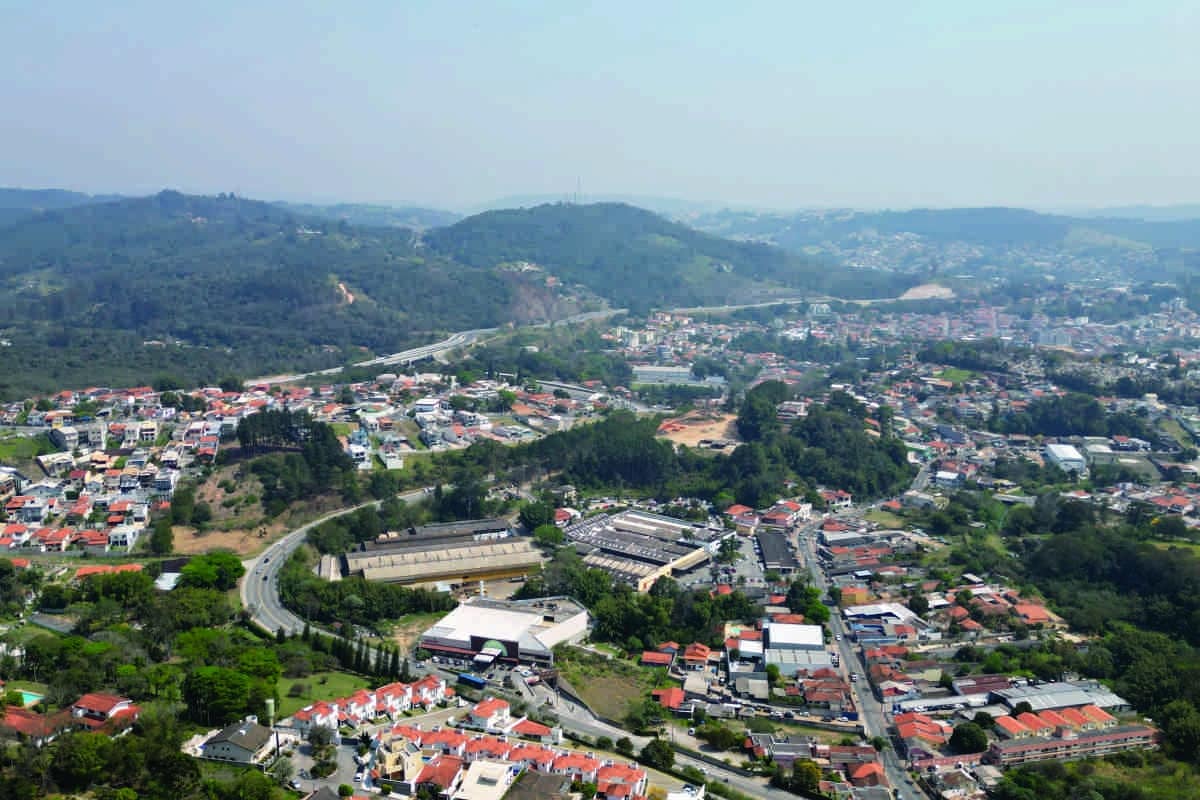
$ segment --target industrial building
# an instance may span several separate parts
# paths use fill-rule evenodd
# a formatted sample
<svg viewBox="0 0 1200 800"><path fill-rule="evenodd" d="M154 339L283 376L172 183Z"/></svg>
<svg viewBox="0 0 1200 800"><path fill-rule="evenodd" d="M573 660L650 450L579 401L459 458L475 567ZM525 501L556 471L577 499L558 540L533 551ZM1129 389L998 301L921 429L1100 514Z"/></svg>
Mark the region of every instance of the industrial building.
<svg viewBox="0 0 1200 800"><path fill-rule="evenodd" d="M711 552L727 532L694 525L682 520L641 511L630 510L611 515L600 515L564 528L566 538L582 556L585 564L606 571L642 592L648 591L660 577L669 577L693 568L709 559Z"/></svg>
<svg viewBox="0 0 1200 800"><path fill-rule="evenodd" d="M549 665L553 664L553 647L563 643L576 643L588 635L590 620L589 614L581 604L571 598L561 597L516 601L505 601L481 597L467 599L422 635L419 646L435 654L474 661L478 666L485 667L496 660Z"/></svg>
<svg viewBox="0 0 1200 800"><path fill-rule="evenodd" d="M1072 473L1081 476L1087 473L1087 463L1083 455L1074 446L1066 444L1047 444L1045 450L1047 460L1068 474Z"/></svg>
<svg viewBox="0 0 1200 800"><path fill-rule="evenodd" d="M1118 713L1131 709L1129 702L1101 684L1093 681L1078 681L1074 682L1053 682L1002 689L991 692L989 697L992 702L1001 703L1013 710L1020 702L1027 702L1034 712L1092 705L1109 712Z"/></svg>
<svg viewBox="0 0 1200 800"><path fill-rule="evenodd" d="M342 575L358 575L370 580L448 590L471 583L521 577L535 570L544 560L542 553L527 540L515 538L507 519L484 519L434 524L385 533L342 557L341 571Z"/></svg>
<svg viewBox="0 0 1200 800"><path fill-rule="evenodd" d="M431 549L372 550L346 554L345 575L360 575L367 580L418 586L448 590L474 582L501 580L528 575L544 562L544 555L527 538L479 543L471 542Z"/></svg>
<svg viewBox="0 0 1200 800"><path fill-rule="evenodd" d="M801 566L797 559L786 537L781 534L763 531L758 531L755 536L760 548L762 561L764 569L777 571L782 575L789 575L799 570Z"/></svg>
<svg viewBox="0 0 1200 800"><path fill-rule="evenodd" d="M776 665L784 675L793 675L799 670L813 670L832 666L832 654L826 649L823 629L819 625L815 625L769 622L763 626L765 639L763 654L763 665Z"/></svg>

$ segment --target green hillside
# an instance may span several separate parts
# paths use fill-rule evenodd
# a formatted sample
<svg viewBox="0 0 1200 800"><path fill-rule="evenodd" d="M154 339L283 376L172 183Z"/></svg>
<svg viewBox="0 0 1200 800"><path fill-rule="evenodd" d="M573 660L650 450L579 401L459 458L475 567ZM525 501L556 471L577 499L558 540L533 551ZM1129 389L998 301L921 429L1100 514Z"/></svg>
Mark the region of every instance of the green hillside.
<svg viewBox="0 0 1200 800"><path fill-rule="evenodd" d="M699 232L625 204L550 205L524 210L490 212L420 234L396 225L370 226L297 213L293 208L226 195L203 197L166 192L150 197L70 205L83 197L62 199L63 207L42 209L0 228L0 341L0 398L27 396L30 392L98 384L128 385L163 376L184 384L211 383L228 374L247 376L330 367L425 342L459 330L556 319L605 304L636 309L745 302L801 292L863 296L896 294L905 287L892 276L867 270L842 270L769 246L735 242Z"/></svg>
<svg viewBox="0 0 1200 800"><path fill-rule="evenodd" d="M0 337L12 343L0 349L0 393L7 396L54 386L142 381L162 371L186 381L211 380L230 372L251 375L282 369L326 367L361 357L365 351L389 352L456 330L496 325L521 316L521 309L556 309L546 290L515 274L465 267L414 249L410 230L360 227L300 217L273 205L230 196L195 197L165 192L155 196L44 212L0 230Z"/></svg>
<svg viewBox="0 0 1200 800"><path fill-rule="evenodd" d="M732 241L697 231L633 206L615 203L584 205L557 204L482 213L424 235L423 241L432 251L480 269L516 262L531 262L565 281L581 285L619 306L640 310L654 307L733 303L766 296L773 289L856 297L891 296L904 290L892 276L874 271L831 269L830 265L765 245Z"/></svg>

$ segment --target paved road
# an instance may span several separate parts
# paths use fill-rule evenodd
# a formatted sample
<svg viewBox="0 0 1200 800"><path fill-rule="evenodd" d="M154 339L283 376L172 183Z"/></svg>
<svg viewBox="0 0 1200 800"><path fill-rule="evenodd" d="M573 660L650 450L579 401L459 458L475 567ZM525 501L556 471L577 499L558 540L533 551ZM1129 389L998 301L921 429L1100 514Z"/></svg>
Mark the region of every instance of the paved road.
<svg viewBox="0 0 1200 800"><path fill-rule="evenodd" d="M250 614L252 620L268 631L275 632L282 627L289 635L302 633L305 621L284 607L280 600L277 585L279 571L288 558L305 540L310 529L327 521L369 505L379 506L381 501L373 501L349 508L329 513L292 531L272 544L258 556L243 562L246 570L240 589L241 603ZM411 502L424 496L424 489L418 489L398 496L404 501Z"/></svg>
<svg viewBox="0 0 1200 800"><path fill-rule="evenodd" d="M606 736L614 740L628 736L638 751L652 739L633 735L621 728L610 725L596 718L588 709L557 695L548 688L539 687L537 694L540 699L549 699L558 716L560 726L566 731L591 737ZM718 780L750 796L794 800L795 795L769 786L765 779L749 778L701 760L676 752L675 767L691 766L701 771L711 780Z"/></svg>
<svg viewBox="0 0 1200 800"><path fill-rule="evenodd" d="M850 683L865 737L881 736L888 740L888 725L882 704L876 699L866 674L865 665L860 661L839 615L835 609L830 618L830 628L836 637L842 637L837 643L840 655L842 669L849 673L857 673L860 677ZM899 800L910 800L927 797L922 791L910 781L908 773L892 747L886 747L882 753L885 770ZM817 557L815 531L811 529L804 539L804 550L814 585L820 589L823 595L828 592L828 582Z"/></svg>

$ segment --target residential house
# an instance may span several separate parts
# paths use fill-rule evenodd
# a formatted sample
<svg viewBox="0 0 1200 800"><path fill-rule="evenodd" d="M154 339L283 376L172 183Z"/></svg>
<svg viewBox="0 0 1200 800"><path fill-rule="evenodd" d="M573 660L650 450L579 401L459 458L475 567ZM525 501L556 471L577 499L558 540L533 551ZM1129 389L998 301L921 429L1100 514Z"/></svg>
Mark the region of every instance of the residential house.
<svg viewBox="0 0 1200 800"><path fill-rule="evenodd" d="M210 737L202 746L202 753L205 758L232 762L247 765L255 765L263 761L272 750L274 743L271 729L261 725L251 719L234 723Z"/></svg>
<svg viewBox="0 0 1200 800"><path fill-rule="evenodd" d="M510 706L507 701L497 698L487 698L474 706L469 713L470 722L473 726L487 730L500 730L509 724L511 720L510 713Z"/></svg>
<svg viewBox="0 0 1200 800"><path fill-rule="evenodd" d="M71 713L74 720L91 728L97 728L117 720L126 720L131 723L137 719L140 710L129 698L103 693L88 693L80 697L71 707Z"/></svg>

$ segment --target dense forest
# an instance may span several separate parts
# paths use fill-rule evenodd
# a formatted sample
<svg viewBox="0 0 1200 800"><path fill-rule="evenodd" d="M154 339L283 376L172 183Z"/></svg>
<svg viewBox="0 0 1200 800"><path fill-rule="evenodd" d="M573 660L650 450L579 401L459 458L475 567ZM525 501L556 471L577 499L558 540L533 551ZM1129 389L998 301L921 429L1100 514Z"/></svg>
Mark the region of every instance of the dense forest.
<svg viewBox="0 0 1200 800"><path fill-rule="evenodd" d="M1126 435L1154 441L1158 438L1150 425L1142 418L1127 412L1108 414L1095 398L1080 393L1069 393L1059 397L1040 398L1029 403L1025 410L993 415L988 421L989 430L1005 433L1054 436L1107 436Z"/></svg>
<svg viewBox="0 0 1200 800"><path fill-rule="evenodd" d="M0 349L0 374L4 374L9 394L61 387L63 383L96 384L127 374L130 360L147 376L160 371L177 373L191 385L234 371L253 375L283 368L336 365L361 356L363 351L391 352L446 332L523 321L529 309L573 312L576 308L543 285L518 273L474 268L446 261L416 247L411 231L397 228L357 228L346 223L300 217L283 208L230 196L194 197L167 191L155 196L43 212L0 229L0 332L12 345Z"/></svg>

